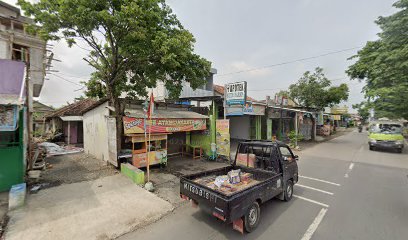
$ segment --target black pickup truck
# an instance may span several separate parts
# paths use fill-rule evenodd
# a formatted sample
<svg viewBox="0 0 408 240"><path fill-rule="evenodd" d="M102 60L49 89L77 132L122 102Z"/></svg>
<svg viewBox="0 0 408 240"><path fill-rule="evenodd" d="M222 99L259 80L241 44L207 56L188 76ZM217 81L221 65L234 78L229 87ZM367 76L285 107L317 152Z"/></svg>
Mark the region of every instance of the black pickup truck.
<svg viewBox="0 0 408 240"><path fill-rule="evenodd" d="M181 198L192 201L193 206L198 206L205 211L227 223L233 223L233 228L241 232L252 232L257 226L260 219L260 209L259 205L275 197L288 202L292 198L293 192L293 186L298 180L298 168L297 164L298 156L294 155L289 147L284 143L277 141L261 141L246 141L239 143L235 158L230 166L218 169L182 176L180 179L180 194ZM248 187L229 193L223 192L202 183L198 180L217 176L226 175L232 170L239 170L244 173L251 174L253 179L252 184L248 184Z"/></svg>

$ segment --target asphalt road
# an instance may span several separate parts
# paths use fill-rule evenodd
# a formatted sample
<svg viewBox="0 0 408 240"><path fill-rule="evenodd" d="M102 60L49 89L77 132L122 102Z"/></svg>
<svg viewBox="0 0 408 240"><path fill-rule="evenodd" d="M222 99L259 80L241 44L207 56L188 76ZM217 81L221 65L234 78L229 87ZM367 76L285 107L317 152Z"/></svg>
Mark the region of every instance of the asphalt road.
<svg viewBox="0 0 408 240"><path fill-rule="evenodd" d="M257 229L253 233L242 235L232 229L232 225L226 224L207 214L186 204L180 207L171 214L157 222L144 228L122 236L120 240L131 239L238 239L325 240L381 239L388 240L408 240L408 145L402 154L380 151L369 151L366 133L351 132L351 133L317 145L304 151L300 152L299 173L302 177L294 189L295 197L289 202L282 202L278 200L272 200L261 206L261 220Z"/></svg>

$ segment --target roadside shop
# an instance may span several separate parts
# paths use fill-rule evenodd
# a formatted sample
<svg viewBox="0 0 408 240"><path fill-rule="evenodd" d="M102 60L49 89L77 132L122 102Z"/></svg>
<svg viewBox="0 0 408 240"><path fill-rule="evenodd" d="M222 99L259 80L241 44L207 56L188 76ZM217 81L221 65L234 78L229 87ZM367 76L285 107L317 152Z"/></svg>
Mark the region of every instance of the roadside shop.
<svg viewBox="0 0 408 240"><path fill-rule="evenodd" d="M132 164L137 167L147 167L147 154L149 154L150 165L154 165L159 164L166 165L168 157L179 155L190 154L195 158L202 157L203 151L202 147L191 144L191 136L192 132L203 131L207 129L207 121L208 117L191 111L179 111L157 110L151 120L145 120L143 110L139 109L127 110L127 115L123 118L124 125L125 143L130 143L132 146ZM150 145L150 153L148 150Z"/></svg>

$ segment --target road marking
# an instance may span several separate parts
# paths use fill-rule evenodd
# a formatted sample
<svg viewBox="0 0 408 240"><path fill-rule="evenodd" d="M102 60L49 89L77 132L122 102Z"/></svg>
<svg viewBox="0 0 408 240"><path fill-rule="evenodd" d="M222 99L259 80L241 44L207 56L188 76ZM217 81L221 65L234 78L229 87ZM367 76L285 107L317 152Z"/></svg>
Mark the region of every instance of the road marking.
<svg viewBox="0 0 408 240"><path fill-rule="evenodd" d="M316 201L311 199L296 195L293 194L293 197L301 199L309 202L314 203L323 207L328 208L329 206L329 205Z"/></svg>
<svg viewBox="0 0 408 240"><path fill-rule="evenodd" d="M315 188L312 187L299 184L296 184L296 186L297 186L313 190L324 193L330 195L334 195L334 193L330 192Z"/></svg>
<svg viewBox="0 0 408 240"><path fill-rule="evenodd" d="M351 172L354 167L354 163L350 163L349 167L347 171L344 176L346 178L350 177L349 176L350 171Z"/></svg>
<svg viewBox="0 0 408 240"><path fill-rule="evenodd" d="M312 180L321 182L337 186L341 186L341 185L336 183L320 179L310 177L299 175L299 177Z"/></svg>
<svg viewBox="0 0 408 240"><path fill-rule="evenodd" d="M306 231L301 240L310 240L312 236L317 229L322 220L327 212L328 209L326 208L322 208L312 223Z"/></svg>

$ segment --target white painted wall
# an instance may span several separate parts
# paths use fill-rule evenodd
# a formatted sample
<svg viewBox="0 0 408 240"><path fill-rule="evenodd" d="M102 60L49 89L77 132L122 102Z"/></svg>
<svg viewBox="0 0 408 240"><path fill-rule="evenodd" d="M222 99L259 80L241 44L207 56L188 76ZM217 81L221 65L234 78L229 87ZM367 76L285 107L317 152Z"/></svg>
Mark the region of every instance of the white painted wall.
<svg viewBox="0 0 408 240"><path fill-rule="evenodd" d="M243 116L232 116L227 118L230 119L230 137L234 139L249 139L250 137L250 116L245 115Z"/></svg>
<svg viewBox="0 0 408 240"><path fill-rule="evenodd" d="M8 41L0 37L0 59L8 59L9 57L9 47L10 49L9 43Z"/></svg>
<svg viewBox="0 0 408 240"><path fill-rule="evenodd" d="M106 107L108 106L108 101L88 112L83 115L84 143L84 152L90 154L99 159L104 161L108 161L109 155L108 140L107 117L109 115L109 111Z"/></svg>

